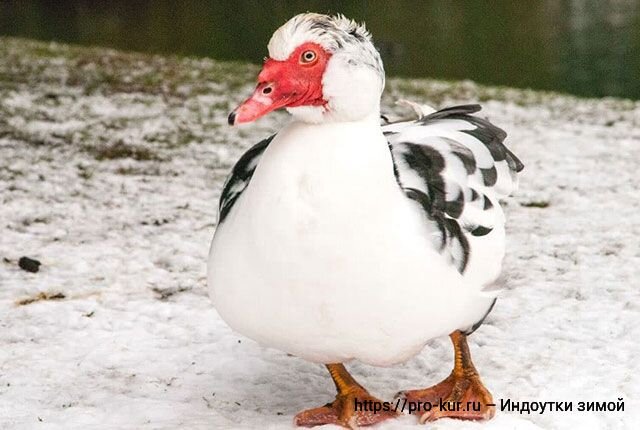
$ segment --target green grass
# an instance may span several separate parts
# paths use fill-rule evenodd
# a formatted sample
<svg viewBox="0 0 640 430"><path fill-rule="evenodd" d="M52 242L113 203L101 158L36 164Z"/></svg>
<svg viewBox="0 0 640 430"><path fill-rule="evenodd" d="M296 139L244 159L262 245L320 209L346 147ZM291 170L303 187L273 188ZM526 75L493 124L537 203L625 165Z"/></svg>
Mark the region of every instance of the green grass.
<svg viewBox="0 0 640 430"><path fill-rule="evenodd" d="M118 141L114 143L106 145L101 145L90 150L98 161L128 158L140 161L149 161L153 160L157 161L161 160L161 157L147 147L136 146L128 144L122 141Z"/></svg>
<svg viewBox="0 0 640 430"><path fill-rule="evenodd" d="M0 37L0 86L6 88L21 84L44 83L56 83L83 88L86 94L120 92L131 93L138 92L186 97L218 91L233 91L239 89L254 78L257 70L256 66L232 62L220 62L212 60L125 52L95 47L82 47L5 37Z"/></svg>
<svg viewBox="0 0 640 430"><path fill-rule="evenodd" d="M537 208L542 209L547 208L550 206L550 202L545 200L541 200L539 201L535 201L523 202L522 201L521 206L529 208Z"/></svg>

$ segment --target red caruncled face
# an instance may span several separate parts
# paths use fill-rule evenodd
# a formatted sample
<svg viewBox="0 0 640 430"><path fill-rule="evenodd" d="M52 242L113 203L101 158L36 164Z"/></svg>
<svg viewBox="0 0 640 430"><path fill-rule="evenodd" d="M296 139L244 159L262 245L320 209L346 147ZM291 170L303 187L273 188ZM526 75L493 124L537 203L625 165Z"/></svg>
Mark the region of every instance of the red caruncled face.
<svg viewBox="0 0 640 430"><path fill-rule="evenodd" d="M284 107L309 106L320 106L326 104L322 92L322 78L331 54L319 45L311 42L300 45L285 61L279 61L269 58L265 62L263 68L258 77L258 84L252 96L245 101L229 115L228 122L232 125L254 121L272 111Z"/></svg>

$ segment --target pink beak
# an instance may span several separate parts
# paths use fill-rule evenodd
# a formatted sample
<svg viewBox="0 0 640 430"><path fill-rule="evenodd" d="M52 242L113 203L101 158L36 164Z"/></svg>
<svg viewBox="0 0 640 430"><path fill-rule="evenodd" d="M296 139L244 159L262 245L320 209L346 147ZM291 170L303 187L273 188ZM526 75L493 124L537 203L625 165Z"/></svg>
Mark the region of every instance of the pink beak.
<svg viewBox="0 0 640 430"><path fill-rule="evenodd" d="M292 73L290 65L286 62L267 59L258 77L258 84L251 97L246 100L229 115L228 120L230 125L245 123L253 121L279 108L287 106L294 101L297 92L294 85L293 87L287 78Z"/></svg>
<svg viewBox="0 0 640 430"><path fill-rule="evenodd" d="M260 82L252 95L239 106L231 112L228 118L228 124L233 125L251 122L279 108L286 106L293 101L295 94L287 94L277 90L275 82Z"/></svg>

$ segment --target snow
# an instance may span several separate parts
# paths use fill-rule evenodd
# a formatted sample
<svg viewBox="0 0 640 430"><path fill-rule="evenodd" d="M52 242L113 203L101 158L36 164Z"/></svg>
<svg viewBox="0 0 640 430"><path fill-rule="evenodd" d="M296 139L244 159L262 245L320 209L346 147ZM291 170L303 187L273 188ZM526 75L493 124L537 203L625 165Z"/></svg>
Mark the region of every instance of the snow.
<svg viewBox="0 0 640 430"><path fill-rule="evenodd" d="M289 429L295 412L330 401L335 391L324 368L261 346L233 332L220 320L207 298L205 271L207 251L215 226L217 200L225 174L244 149L280 127L287 118L281 113L240 129L226 126L226 113L250 91L254 68L216 63L210 60L172 59L3 39L0 70L0 399L0 428L5 429L175 429ZM428 426L439 429L604 429L633 428L639 420L640 368L639 357L640 201L640 103L622 100L592 100L528 91L480 87L474 84L390 79L383 105L392 116L411 113L392 102L403 98L440 107L482 100L485 115L509 132L508 145L525 163L520 192L507 202L509 244L505 262L506 288L486 323L470 339L474 360L494 398L518 401L573 401L573 411L524 414L499 411L495 419L484 424L442 420ZM432 340L420 355L401 366L380 369L354 362L347 367L373 394L389 401L398 390L428 386L446 377L453 363L448 339ZM614 401L624 398L625 412L577 412L578 401ZM24 255L41 260L41 270L34 274L18 269L17 260ZM409 416L377 426L381 429L417 428L416 417ZM63 299L18 303L41 293L65 295ZM161 90L145 83L160 69ZM224 67L239 72L225 76Z"/></svg>

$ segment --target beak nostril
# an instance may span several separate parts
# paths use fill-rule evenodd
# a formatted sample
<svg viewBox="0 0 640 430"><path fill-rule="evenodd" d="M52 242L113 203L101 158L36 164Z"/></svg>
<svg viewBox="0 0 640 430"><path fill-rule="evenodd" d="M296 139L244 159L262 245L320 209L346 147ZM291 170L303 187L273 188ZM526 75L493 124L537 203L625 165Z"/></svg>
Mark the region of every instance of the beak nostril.
<svg viewBox="0 0 640 430"><path fill-rule="evenodd" d="M265 87L262 91L263 94L266 95L270 94L272 92L272 88L270 87Z"/></svg>

